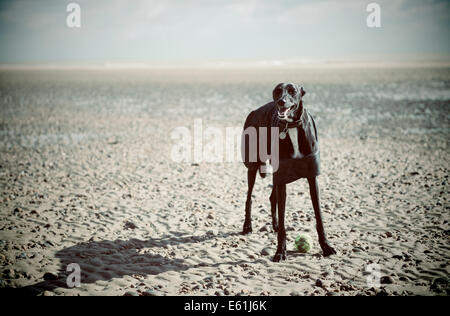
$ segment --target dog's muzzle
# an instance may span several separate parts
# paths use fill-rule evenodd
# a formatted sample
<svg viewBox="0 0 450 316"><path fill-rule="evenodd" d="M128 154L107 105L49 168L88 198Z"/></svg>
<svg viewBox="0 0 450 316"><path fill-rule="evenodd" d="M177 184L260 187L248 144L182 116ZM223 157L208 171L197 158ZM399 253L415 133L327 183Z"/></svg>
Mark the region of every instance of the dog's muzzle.
<svg viewBox="0 0 450 316"><path fill-rule="evenodd" d="M295 116L295 113L298 108L298 104L294 104L289 107L285 107L281 108L280 107L279 105L277 111L277 115L279 120L291 122ZM283 103L283 107L285 105L284 101L277 101L278 106L281 102Z"/></svg>

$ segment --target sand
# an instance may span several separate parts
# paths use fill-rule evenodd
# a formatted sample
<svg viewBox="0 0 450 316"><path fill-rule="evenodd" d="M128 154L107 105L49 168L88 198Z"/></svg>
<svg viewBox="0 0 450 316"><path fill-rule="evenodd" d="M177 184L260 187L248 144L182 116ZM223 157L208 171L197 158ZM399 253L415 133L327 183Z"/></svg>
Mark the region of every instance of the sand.
<svg viewBox="0 0 450 316"><path fill-rule="evenodd" d="M1 271L0 288L14 289L17 294L52 295L423 295L449 295L450 239L448 178L449 170L450 68L413 67L328 69L321 69L141 70L4 70L0 72L0 257ZM274 264L271 260L276 248L276 235L270 227L270 179L257 179L253 196L253 234L242 236L246 190L246 169L241 162L176 162L170 157L174 142L169 136L176 127L184 126L193 132L194 120L201 118L203 127L218 127L225 135L226 127L241 127L249 111L270 101L272 87L283 81L301 82L306 89L305 104L316 119L321 147L322 173L319 178L326 233L338 254L327 259L321 255L307 183L304 179L288 185L286 213L288 256L286 261ZM294 240L299 233L309 233L314 241L313 250L305 255L295 251ZM81 269L81 287L67 287L67 265L77 263ZM381 285L369 283L375 276L366 270L372 264L379 264Z"/></svg>

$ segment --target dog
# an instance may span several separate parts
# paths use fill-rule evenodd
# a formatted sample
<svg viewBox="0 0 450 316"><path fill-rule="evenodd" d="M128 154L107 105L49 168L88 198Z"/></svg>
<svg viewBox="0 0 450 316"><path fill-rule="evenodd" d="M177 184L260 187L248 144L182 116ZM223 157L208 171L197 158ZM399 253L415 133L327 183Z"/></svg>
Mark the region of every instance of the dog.
<svg viewBox="0 0 450 316"><path fill-rule="evenodd" d="M277 128L278 132L274 138L270 132L264 133L269 148L274 141L279 141L278 154L279 164L278 169L273 175L273 185L270 197L272 224L273 229L278 235L278 246L272 261L277 262L286 259L285 205L286 201L286 184L295 181L300 178L307 178L316 221L316 227L321 248L325 257L336 254L335 248L331 247L326 237L321 212L317 176L319 172L319 150L316 125L313 118L303 105L303 97L306 93L302 86L294 83L280 83L273 90L273 101L253 111L248 115L244 125L244 132L242 136L242 152L244 164L248 169L247 173L248 187L245 209L245 218L242 234L252 233L251 214L251 196L258 170L262 177L266 176L266 168L262 168L268 163L263 158L258 149L265 140L261 138L261 129ZM249 127L257 130L257 142L255 146L251 146L250 141L246 141ZM256 159L249 159L251 151L258 150L255 154ZM278 209L278 221L277 218L277 207Z"/></svg>

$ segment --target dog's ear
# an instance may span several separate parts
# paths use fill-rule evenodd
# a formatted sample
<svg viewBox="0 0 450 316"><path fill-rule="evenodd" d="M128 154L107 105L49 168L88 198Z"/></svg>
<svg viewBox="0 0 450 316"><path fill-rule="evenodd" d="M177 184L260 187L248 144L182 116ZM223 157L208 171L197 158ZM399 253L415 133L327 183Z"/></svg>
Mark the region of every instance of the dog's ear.
<svg viewBox="0 0 450 316"><path fill-rule="evenodd" d="M300 87L301 97L303 97L306 93L306 91L302 88L304 87Z"/></svg>
<svg viewBox="0 0 450 316"><path fill-rule="evenodd" d="M274 102L275 101L277 97L277 93L276 93L283 85L283 83L278 83L280 84L276 85L272 92L273 98Z"/></svg>

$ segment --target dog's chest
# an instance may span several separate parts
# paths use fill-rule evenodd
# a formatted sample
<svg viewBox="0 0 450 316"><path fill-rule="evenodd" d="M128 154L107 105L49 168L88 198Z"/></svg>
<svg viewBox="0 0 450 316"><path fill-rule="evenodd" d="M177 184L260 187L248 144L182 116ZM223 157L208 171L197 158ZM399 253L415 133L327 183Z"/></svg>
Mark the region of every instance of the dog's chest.
<svg viewBox="0 0 450 316"><path fill-rule="evenodd" d="M292 145L293 151L291 158L295 159L302 158L303 156L300 151L299 137L298 134L298 128L294 127L295 128L289 128L288 130L288 134Z"/></svg>
<svg viewBox="0 0 450 316"><path fill-rule="evenodd" d="M304 153L302 153L302 148L300 143L302 138L300 134L299 128L288 128L287 133L287 137L283 138L285 139L280 139L280 158L291 158L296 159L304 157Z"/></svg>

